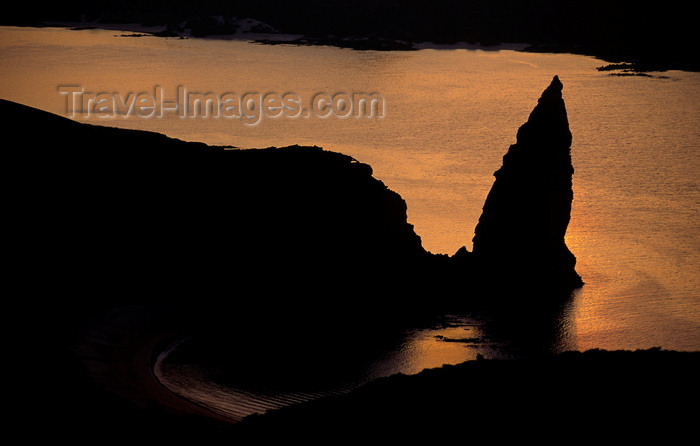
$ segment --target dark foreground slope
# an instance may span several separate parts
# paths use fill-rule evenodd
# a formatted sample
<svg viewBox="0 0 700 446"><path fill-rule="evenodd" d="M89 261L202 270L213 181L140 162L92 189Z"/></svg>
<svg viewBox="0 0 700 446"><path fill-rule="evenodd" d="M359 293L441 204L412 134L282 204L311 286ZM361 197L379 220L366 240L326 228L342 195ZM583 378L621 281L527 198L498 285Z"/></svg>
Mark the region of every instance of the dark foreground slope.
<svg viewBox="0 0 700 446"><path fill-rule="evenodd" d="M695 406L700 388L696 378L700 369L700 353L673 352L653 349L641 351L602 351L572 352L518 360L479 360L425 371L413 376L397 375L375 381L345 396L324 399L249 418L232 431L242 438L269 444L285 441L301 440L308 444L346 444L369 441L412 444L421 437L431 442L453 441L459 444L483 443L492 444L520 443L529 441L568 444L585 441L630 443L642 440L676 444L695 430L698 412Z"/></svg>

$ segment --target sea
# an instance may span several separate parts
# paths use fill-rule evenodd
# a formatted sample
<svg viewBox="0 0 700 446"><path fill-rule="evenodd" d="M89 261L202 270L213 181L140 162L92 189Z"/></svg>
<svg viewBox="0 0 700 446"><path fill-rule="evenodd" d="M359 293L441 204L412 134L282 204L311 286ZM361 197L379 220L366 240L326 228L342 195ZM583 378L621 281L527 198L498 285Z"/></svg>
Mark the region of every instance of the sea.
<svg viewBox="0 0 700 446"><path fill-rule="evenodd" d="M609 63L591 56L524 52L523 42L490 46L421 44L414 51L380 51L290 44L260 44L250 35L197 38L160 38L130 27L100 29L57 27L0 27L0 97L83 122L159 132L178 139L242 148L311 144L348 155L371 166L375 177L405 198L409 220L428 251L451 255L463 246L469 249L481 208L506 151L555 74L562 81L572 137L574 202L566 240L586 285L575 291L557 321L550 351L661 348L687 351L700 349L700 73L673 71L634 73L597 69ZM450 314L431 325L406 330L379 346L363 338L363 351L347 356L347 336L314 332L288 333L269 326L222 339L179 339L160 354L154 371L163 384L178 394L233 419L325 395L344 392L375 379L398 373L408 374L482 357L510 357L510 347L490 337L480 314ZM523 339L539 327L521 324ZM522 289L523 299L537 296L538 290Z"/></svg>

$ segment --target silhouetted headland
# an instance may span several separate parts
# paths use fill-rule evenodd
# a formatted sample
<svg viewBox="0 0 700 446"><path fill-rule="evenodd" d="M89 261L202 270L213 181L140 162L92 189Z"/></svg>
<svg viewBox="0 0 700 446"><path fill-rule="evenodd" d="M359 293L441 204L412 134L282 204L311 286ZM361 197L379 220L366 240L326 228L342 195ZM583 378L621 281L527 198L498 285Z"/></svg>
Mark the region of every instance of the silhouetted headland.
<svg viewBox="0 0 700 446"><path fill-rule="evenodd" d="M1 104L8 128L32 136L13 152L16 173L22 172L25 184L19 205L22 230L33 233L22 254L42 252L41 257L32 259L55 289L68 288L77 301L99 290L103 302L188 300L189 294L240 310L272 309L312 315L321 308L343 307L343 313L363 317L410 312L409 299L435 292L448 296L440 302L466 302L484 286L491 296L496 291L490 282L503 282L504 276L517 286L554 285L565 293L582 284L574 269L575 259L564 243L572 199L570 146L571 140L559 79L555 77L525 125L518 132L518 142L510 148L487 200L474 239L474 254L461 251L451 257L426 252L407 217L405 201L373 176L371 167L350 157L316 147L293 147L244 150L176 140L159 134L84 124L6 101Z"/></svg>
<svg viewBox="0 0 700 446"><path fill-rule="evenodd" d="M371 314L375 308L404 305L405 275L431 259L407 220L405 200L372 176L372 168L350 157L315 147L291 147L242 150L180 141L158 134L84 124L5 101L1 103L6 128L28 137L12 151L14 174L23 184L15 218L20 231L29 234L20 253L33 269L53 291L70 289L69 300L94 303L96 291L102 303L187 302L194 296L239 312L258 310L303 313L325 312L327 308L347 307L345 313ZM379 295L387 296L385 303L374 298Z"/></svg>

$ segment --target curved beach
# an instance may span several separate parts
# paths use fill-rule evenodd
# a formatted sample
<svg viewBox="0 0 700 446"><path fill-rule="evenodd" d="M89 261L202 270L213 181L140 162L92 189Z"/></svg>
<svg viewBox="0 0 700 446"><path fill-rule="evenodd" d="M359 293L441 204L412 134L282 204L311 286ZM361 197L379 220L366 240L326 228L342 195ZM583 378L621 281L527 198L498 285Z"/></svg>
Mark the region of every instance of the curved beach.
<svg viewBox="0 0 700 446"><path fill-rule="evenodd" d="M84 364L87 377L109 392L129 401L137 407L143 409L156 406L181 415L204 417L229 424L231 420L177 395L161 383L154 373L155 360L169 344L188 335L195 327L197 321L188 317L179 310L162 306L131 306L108 309L87 319L81 331L81 336L72 348L77 358Z"/></svg>

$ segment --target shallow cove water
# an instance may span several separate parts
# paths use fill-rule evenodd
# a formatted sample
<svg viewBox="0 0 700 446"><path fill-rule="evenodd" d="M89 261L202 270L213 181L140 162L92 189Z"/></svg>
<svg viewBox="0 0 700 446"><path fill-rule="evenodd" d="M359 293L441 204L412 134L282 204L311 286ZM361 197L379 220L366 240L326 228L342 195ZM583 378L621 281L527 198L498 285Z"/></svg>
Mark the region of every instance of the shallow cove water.
<svg viewBox="0 0 700 446"><path fill-rule="evenodd" d="M66 116L66 96L59 93L58 86L77 86L89 92L126 95L162 88L167 101L175 98L182 85L192 92L235 93L294 93L306 101L318 94L380 93L385 102L384 118L326 117L264 118L252 125L241 119L124 116L73 116L76 120L105 125L156 131L181 139L242 147L307 144L348 154L373 167L375 176L406 199L409 219L428 251L452 254L463 245L470 249L473 231L503 155L554 74L562 80L573 140L574 204L566 241L578 260L577 270L586 282L557 320L551 350L603 348L610 349L659 347L682 350L700 349L700 180L696 174L700 169L700 74L676 71L652 74L648 77L619 77L594 69L606 63L591 57L565 54L531 54L508 49L425 49L407 52L358 51L328 47L267 46L239 40L138 38L122 36L122 31L0 27L1 97ZM475 316L456 315L434 326L412 330L367 356L354 377L339 381L336 389L394 372L414 373L423 369L473 358L477 355L509 355L509 349L484 333L484 321ZM182 378L205 399L224 391L216 404L228 404L233 387L212 381L222 374L201 365L228 363L217 356L228 357L247 346L250 356L239 354L241 361L260 360L258 349L280 355L290 347L273 342L274 336L249 336L242 332L240 344L208 350L213 356L192 361L185 354L187 341L159 361L161 379L169 379L173 389ZM523 290L522 299L536 299L537 290ZM317 350L312 336L297 342Z"/></svg>

